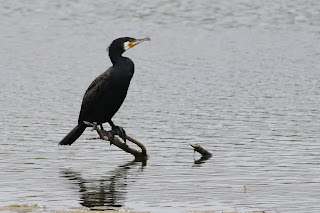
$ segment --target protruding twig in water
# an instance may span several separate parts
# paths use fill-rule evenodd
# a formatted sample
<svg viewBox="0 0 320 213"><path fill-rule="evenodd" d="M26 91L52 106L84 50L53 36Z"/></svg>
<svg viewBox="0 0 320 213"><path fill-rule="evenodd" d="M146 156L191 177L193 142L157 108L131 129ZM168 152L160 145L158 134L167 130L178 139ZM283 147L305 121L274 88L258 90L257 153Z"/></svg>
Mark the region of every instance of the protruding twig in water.
<svg viewBox="0 0 320 213"><path fill-rule="evenodd" d="M208 151L206 150L198 144L192 145L193 144L189 144L194 148L194 151L198 152L203 156L212 156L212 154Z"/></svg>
<svg viewBox="0 0 320 213"><path fill-rule="evenodd" d="M116 137L114 137L114 139L112 143L113 144L123 150L135 156L135 161L146 161L148 158L147 152L145 146L141 143L135 139L127 135L126 138L128 140L137 145L141 150L141 152L131 147L130 147L125 143L121 141ZM102 130L99 128L96 122L92 123L85 121L84 122L85 124L93 127L93 130L96 130L100 137L88 138L89 139L102 139L108 141L109 141L109 138L103 134Z"/></svg>

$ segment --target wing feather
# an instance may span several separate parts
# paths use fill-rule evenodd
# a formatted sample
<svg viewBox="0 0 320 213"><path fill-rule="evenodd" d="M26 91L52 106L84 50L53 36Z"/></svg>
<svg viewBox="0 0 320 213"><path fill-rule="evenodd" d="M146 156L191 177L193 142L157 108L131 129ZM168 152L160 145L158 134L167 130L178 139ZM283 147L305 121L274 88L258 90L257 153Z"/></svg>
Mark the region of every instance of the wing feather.
<svg viewBox="0 0 320 213"><path fill-rule="evenodd" d="M112 67L111 67L103 73L96 78L89 86L84 95L80 112L79 119L79 123L86 120L93 109L94 105L97 104L103 95L111 86L111 80Z"/></svg>

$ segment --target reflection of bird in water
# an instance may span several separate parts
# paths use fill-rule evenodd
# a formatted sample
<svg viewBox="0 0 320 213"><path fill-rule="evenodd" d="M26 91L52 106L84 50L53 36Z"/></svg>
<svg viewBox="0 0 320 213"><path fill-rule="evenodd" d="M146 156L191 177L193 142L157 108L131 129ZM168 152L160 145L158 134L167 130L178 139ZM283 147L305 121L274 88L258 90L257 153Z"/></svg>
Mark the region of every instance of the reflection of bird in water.
<svg viewBox="0 0 320 213"><path fill-rule="evenodd" d="M78 185L81 198L81 205L89 208L92 210L96 209L103 210L112 209L116 207L122 207L125 199L127 184L127 177L128 171L136 162L133 161L116 168L112 173L113 174L110 178L106 179L94 180L90 180L82 178L80 173L69 170L62 170L61 175L74 183Z"/></svg>
<svg viewBox="0 0 320 213"><path fill-rule="evenodd" d="M126 142L126 135L123 128L114 124L111 119L121 106L126 96L129 85L134 73L134 63L128 58L121 55L130 48L144 41L149 41L149 38L140 39L136 39L128 37L122 37L124 38L119 38L113 41L109 47L109 56L113 65L113 66L96 78L90 85L84 95L77 126L67 135L62 139L59 145L70 145L79 138L86 128L87 126L83 121L94 122L99 124L105 135L109 138L111 143L116 134L120 136ZM104 131L102 124L107 122L111 125L112 129L111 131Z"/></svg>

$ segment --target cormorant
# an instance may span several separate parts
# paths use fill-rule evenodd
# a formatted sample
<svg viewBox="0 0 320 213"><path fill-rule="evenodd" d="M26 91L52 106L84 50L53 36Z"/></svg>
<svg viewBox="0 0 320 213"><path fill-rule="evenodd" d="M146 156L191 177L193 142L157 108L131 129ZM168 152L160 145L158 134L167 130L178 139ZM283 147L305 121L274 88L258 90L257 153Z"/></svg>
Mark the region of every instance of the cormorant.
<svg viewBox="0 0 320 213"><path fill-rule="evenodd" d="M126 142L126 134L123 128L114 124L111 119L121 106L126 96L130 81L134 73L134 63L128 58L121 55L130 48L144 41L149 41L151 38L136 39L128 37L122 37L113 41L109 47L109 56L113 65L107 70L95 79L90 85L84 94L77 126L67 135L62 139L59 145L70 145L77 140L88 126L83 121L96 122L100 126L104 134L109 138L111 143L113 142L114 135L119 135ZM107 131L104 130L102 124L108 122L111 126L113 130Z"/></svg>

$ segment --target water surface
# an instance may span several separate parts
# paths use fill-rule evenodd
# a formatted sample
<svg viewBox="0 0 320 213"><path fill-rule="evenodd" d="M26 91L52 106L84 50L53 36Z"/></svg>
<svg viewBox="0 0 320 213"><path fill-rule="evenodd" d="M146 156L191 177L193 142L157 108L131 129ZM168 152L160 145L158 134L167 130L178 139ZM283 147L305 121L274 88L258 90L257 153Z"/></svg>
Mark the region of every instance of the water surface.
<svg viewBox="0 0 320 213"><path fill-rule="evenodd" d="M0 127L0 204L26 203L42 205L52 209L63 209L73 206L86 206L92 208L99 206L120 207L157 212L184 212L188 210L245 211L261 210L275 212L320 212L320 147L319 143L320 97L320 18L318 1L291 1L265 2L250 0L241 1L233 0L228 2L216 1L135 1L107 2L62 1L4 1L0 9L1 46L0 51L1 92ZM124 53L134 61L136 69L127 98L114 119L115 124L122 126L130 136L137 138L146 145L150 158L146 165L132 162L133 157L103 141L90 141L85 138L96 134L88 130L77 142L69 147L57 147L58 143L76 124L83 94L92 80L111 65L106 53L106 48L113 39L123 36L150 37L152 41L144 43ZM199 154L195 155L188 143L198 143L213 153L213 157L198 164Z"/></svg>

